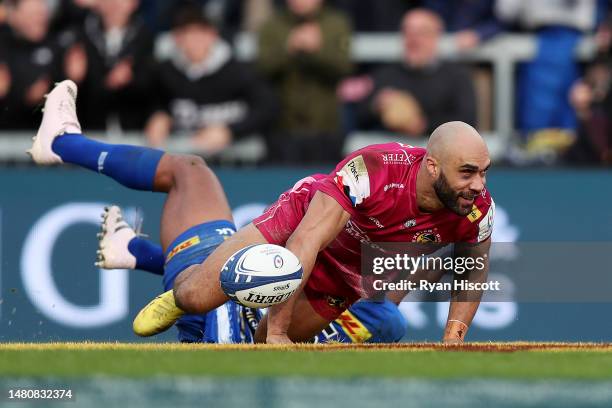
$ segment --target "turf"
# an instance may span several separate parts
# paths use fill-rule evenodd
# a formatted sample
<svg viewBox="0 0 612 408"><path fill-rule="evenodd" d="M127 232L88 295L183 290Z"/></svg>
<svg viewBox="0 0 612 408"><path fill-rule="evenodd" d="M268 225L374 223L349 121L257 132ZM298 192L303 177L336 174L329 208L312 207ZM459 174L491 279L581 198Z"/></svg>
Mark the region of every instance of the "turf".
<svg viewBox="0 0 612 408"><path fill-rule="evenodd" d="M507 344L485 343L446 347L432 344L421 344L381 346L310 345L284 346L222 346L163 344L63 343L59 344L0 344L0 376L15 377L76 377L99 376L141 378L164 375L232 377L284 377L289 376L338 378L375 377L444 379L494 378L499 379L556 379L579 380L612 380L612 344L553 344L513 343Z"/></svg>

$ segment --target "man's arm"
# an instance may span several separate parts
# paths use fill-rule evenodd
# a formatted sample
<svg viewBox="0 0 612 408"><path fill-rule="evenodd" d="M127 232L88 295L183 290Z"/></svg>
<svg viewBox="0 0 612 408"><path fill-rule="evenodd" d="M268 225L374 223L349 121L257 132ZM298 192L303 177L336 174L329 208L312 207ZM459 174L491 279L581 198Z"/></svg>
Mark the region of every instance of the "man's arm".
<svg viewBox="0 0 612 408"><path fill-rule="evenodd" d="M268 314L267 343L290 343L287 333L291 320L297 293L302 290L306 283L314 266L318 253L328 245L343 230L351 215L333 198L321 192L317 192L312 200L304 217L296 229L287 241L286 248L293 252L301 262L303 269L303 277L301 286L292 297L284 303L271 307Z"/></svg>
<svg viewBox="0 0 612 408"><path fill-rule="evenodd" d="M474 316L480 304L482 292L470 291L452 291L448 317L443 339L443 343L463 343L467 332ZM461 275L455 274L455 280L467 280L470 282L486 282L489 268L489 252L491 241L490 237L486 240L477 244L456 244L455 257L463 257L476 259L480 257L484 260L484 268L480 269L475 268Z"/></svg>

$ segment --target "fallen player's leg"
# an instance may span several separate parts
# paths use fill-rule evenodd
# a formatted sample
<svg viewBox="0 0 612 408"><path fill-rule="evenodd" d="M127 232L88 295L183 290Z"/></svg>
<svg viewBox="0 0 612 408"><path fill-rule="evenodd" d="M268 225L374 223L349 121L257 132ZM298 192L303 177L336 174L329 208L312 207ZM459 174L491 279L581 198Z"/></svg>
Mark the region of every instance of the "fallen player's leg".
<svg viewBox="0 0 612 408"><path fill-rule="evenodd" d="M121 210L118 206L110 206L105 209L101 226L101 231L98 235L99 243L97 266L106 269L137 269L146 271L163 277L164 290L172 287L177 274L165 267L165 259L162 247L138 235L124 219ZM232 302L228 302L209 313L198 315L184 315L177 321L176 326L178 330L178 341L183 342L230 343L253 343L253 336L258 323L262 315L259 310L244 307ZM231 231L220 229L214 231L208 239L217 242L221 242L216 236L228 237Z"/></svg>
<svg viewBox="0 0 612 408"><path fill-rule="evenodd" d="M344 312L315 338L316 343L338 342L345 343L392 343L399 342L405 335L407 331L407 323L404 317L395 304L389 300L377 301L362 300L357 302Z"/></svg>
<svg viewBox="0 0 612 408"><path fill-rule="evenodd" d="M406 333L407 323L396 305L388 300L380 301L361 300L353 305L319 333L314 339L315 343L339 342L346 343L391 343L400 341ZM102 231L99 235L100 241L97 266L108 269L140 269L160 276L164 274L164 260L162 247L139 235L124 221L119 207L111 206L106 209L102 223ZM203 335L201 341L209 343L247 343L253 341L253 333L262 317L259 310L244 307L233 302L228 302L211 312L207 313L202 329ZM182 340L180 320L185 319L185 315L178 321L179 340Z"/></svg>
<svg viewBox="0 0 612 408"><path fill-rule="evenodd" d="M108 176L125 186L137 190L165 192L167 196L162 216L160 237L166 260L165 269L174 276L191 266L202 263L224 238L220 233L211 241L210 230L234 231L230 209L219 181L202 159L196 156L172 155L152 148L102 143L89 139L81 134L81 129L76 113L77 86L72 81L64 81L56 86L47 98L42 123L29 153L35 162L42 165L71 163ZM172 294L167 293L160 297L160 309L150 315L146 314L136 327L139 334L150 335L166 329L185 313L176 307ZM221 305L228 300L219 285L219 268L205 281L205 299L197 313L204 313Z"/></svg>

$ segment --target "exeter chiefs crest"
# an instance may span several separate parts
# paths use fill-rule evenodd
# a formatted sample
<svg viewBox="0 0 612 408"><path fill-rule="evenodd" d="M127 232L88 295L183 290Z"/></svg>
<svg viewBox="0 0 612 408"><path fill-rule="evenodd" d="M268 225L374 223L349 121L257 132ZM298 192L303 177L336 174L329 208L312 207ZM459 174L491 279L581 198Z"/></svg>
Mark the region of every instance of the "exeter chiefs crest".
<svg viewBox="0 0 612 408"><path fill-rule="evenodd" d="M424 244L422 243L434 243L441 242L441 235L433 230L426 230L417 233L413 235L412 240L412 242Z"/></svg>

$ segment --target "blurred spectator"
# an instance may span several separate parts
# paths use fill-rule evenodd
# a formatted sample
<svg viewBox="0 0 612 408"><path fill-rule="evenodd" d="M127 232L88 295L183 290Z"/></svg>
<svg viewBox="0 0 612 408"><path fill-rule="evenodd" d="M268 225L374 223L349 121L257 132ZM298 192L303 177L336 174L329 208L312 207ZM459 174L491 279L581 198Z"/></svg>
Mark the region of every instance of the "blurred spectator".
<svg viewBox="0 0 612 408"><path fill-rule="evenodd" d="M265 131L276 114L276 104L273 92L256 76L252 70L234 60L230 46L220 38L216 29L203 15L198 8L188 7L180 10L175 19L172 35L177 47L176 51L171 60L161 63L158 68L158 81L153 89L159 94L158 109L149 120L146 132L150 145L161 146L172 131L190 134L195 149L212 154L224 149L233 141L243 136Z"/></svg>
<svg viewBox="0 0 612 408"><path fill-rule="evenodd" d="M518 74L519 80L517 102L518 128L527 134L549 128L572 129L576 128L576 118L573 110L568 101L568 91L578 76L578 66L573 56L576 46L584 33L595 29L597 7L596 0L583 0L579 1L557 0L538 1L526 0L496 0L496 11L499 18L508 23L514 23L522 30L534 30L537 35L537 54L531 62L520 65Z"/></svg>
<svg viewBox="0 0 612 408"><path fill-rule="evenodd" d="M575 164L600 164L612 165L612 49L609 39L605 40L599 39L600 53L595 61L587 68L585 76L574 84L570 93L570 100L578 115L579 125L576 141L567 154L568 162ZM600 36L610 29L611 23L609 19L600 29Z"/></svg>
<svg viewBox="0 0 612 408"><path fill-rule="evenodd" d="M411 9L419 5L420 0L379 0L375 1L369 0L332 0L332 4L348 14L351 18L353 25L353 29L357 32L396 32L401 22L402 16Z"/></svg>
<svg viewBox="0 0 612 408"><path fill-rule="evenodd" d="M147 103L152 77L152 59L153 39L138 16L133 15L138 6L139 0L97 0L94 9L94 13L88 16L83 26L80 43L68 51L66 69L68 76L80 85L81 99L79 114L84 126L89 129L104 129L143 130L150 108Z"/></svg>
<svg viewBox="0 0 612 408"><path fill-rule="evenodd" d="M56 32L60 32L71 29L79 29L83 23L90 10L94 7L98 0L56 0L57 4L52 23L52 31Z"/></svg>
<svg viewBox="0 0 612 408"><path fill-rule="evenodd" d="M340 109L336 94L336 88L341 78L351 72L349 49L351 30L347 19L344 15L325 6L322 0L287 0L288 9L280 11L263 26L259 34L259 45L258 66L275 85L281 98L282 110L277 126L277 133L268 139L268 149L271 160L289 163L300 162L335 161L339 157L343 140L340 129Z"/></svg>
<svg viewBox="0 0 612 408"><path fill-rule="evenodd" d="M423 0L423 6L437 13L444 20L446 31L452 33L455 44L459 50L467 50L475 48L483 42L491 38L500 33L503 29L502 25L495 15L494 10L494 0L456 0L452 1L444 0Z"/></svg>
<svg viewBox="0 0 612 408"><path fill-rule="evenodd" d="M241 19L242 23L241 26L242 30L252 32L258 32L262 25L271 17L274 12L274 4L273 0L243 0L243 15Z"/></svg>
<svg viewBox="0 0 612 408"><path fill-rule="evenodd" d="M0 26L4 25L6 22L6 18L7 18L6 14L7 14L6 6L4 3L0 2Z"/></svg>
<svg viewBox="0 0 612 408"><path fill-rule="evenodd" d="M48 33L50 14L49 8L46 0L5 0L8 28L0 32L0 100L2 107L0 114L0 128L9 129L35 129L40 119L40 113L37 107L43 100L44 95L48 92L54 80L61 77L61 53L59 47L49 38Z"/></svg>
<svg viewBox="0 0 612 408"><path fill-rule="evenodd" d="M407 13L403 19L402 30L404 45L404 63L381 68L372 74L373 88L369 95L358 107L358 115L362 127L372 129L385 129L411 136L422 136L429 133L443 122L459 120L473 125L475 121L476 102L473 81L468 71L453 63L441 62L438 57L438 46L443 30L443 25L439 17L432 12L424 9L417 9Z"/></svg>

